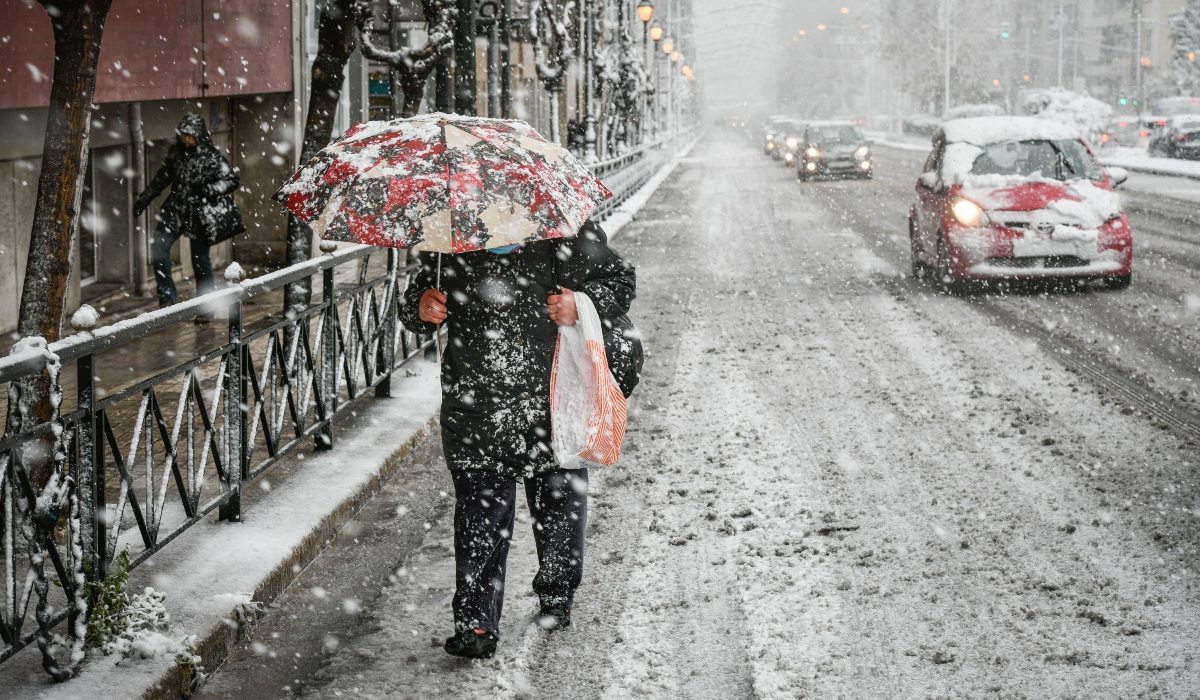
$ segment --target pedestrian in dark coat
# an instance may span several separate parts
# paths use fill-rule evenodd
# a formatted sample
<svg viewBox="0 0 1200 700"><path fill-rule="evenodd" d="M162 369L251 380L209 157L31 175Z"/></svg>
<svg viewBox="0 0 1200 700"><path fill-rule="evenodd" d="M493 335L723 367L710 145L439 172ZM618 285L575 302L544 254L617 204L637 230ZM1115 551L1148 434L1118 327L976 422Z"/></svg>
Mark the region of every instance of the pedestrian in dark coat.
<svg viewBox="0 0 1200 700"><path fill-rule="evenodd" d="M516 508L516 481L523 480L531 512L540 568L533 585L542 603L542 625L550 629L568 626L574 593L582 578L588 475L586 469L562 470L550 447L549 386L558 325L572 325L577 319L573 292L588 294L602 320L626 315L636 292L635 269L607 245L607 237L599 226L588 221L575 238L531 243L506 251L481 251L442 257L441 290L436 288L437 255L418 254L422 267L405 294L401 317L409 331L431 334L442 321L448 326L448 344L443 358L441 423L444 451L456 489L455 538L457 585L454 606L456 635L445 643L448 653L486 658L494 653L503 599L505 564Z"/></svg>
<svg viewBox="0 0 1200 700"><path fill-rule="evenodd" d="M196 279L197 296L215 290L215 281L209 254L209 248L246 230L236 204L230 194L239 188L239 177L229 162L212 143L204 119L198 115L190 114L184 117L177 128L177 141L171 147L164 163L135 203L134 213L139 216L168 185L172 189L163 205L151 242L151 255L154 267L160 307L175 303L177 296L172 274L171 248L182 235L191 239L191 260Z"/></svg>

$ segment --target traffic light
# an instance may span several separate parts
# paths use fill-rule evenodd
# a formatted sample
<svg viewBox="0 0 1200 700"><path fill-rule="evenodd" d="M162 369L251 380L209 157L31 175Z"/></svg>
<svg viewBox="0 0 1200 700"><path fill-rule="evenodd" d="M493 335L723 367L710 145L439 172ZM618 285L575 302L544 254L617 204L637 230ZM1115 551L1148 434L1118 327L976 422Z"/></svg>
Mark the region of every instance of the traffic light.
<svg viewBox="0 0 1200 700"><path fill-rule="evenodd" d="M1119 104L1123 106L1127 104L1127 99L1123 97L1122 96L1119 100Z"/></svg>
<svg viewBox="0 0 1200 700"><path fill-rule="evenodd" d="M1007 22L1002 22L1000 25L1001 32L1000 34L1002 39L1006 40L1010 38L1011 34L1011 25Z"/></svg>

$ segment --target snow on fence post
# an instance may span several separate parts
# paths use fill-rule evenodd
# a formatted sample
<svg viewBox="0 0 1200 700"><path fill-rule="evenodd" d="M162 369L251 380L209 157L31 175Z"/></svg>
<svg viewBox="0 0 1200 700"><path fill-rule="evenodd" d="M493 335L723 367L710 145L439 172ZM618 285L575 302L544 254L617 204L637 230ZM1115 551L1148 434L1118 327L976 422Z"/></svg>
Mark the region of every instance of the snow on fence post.
<svg viewBox="0 0 1200 700"><path fill-rule="evenodd" d="M77 446L73 452L73 478L76 484L80 514L80 536L82 547L81 555L87 579L91 582L101 582L107 574L106 538L103 514L105 507L104 474L102 458L103 453L97 437L100 433L95 405L95 387L94 354L87 354L77 359L78 406L81 415L77 427Z"/></svg>
<svg viewBox="0 0 1200 700"><path fill-rule="evenodd" d="M337 403L337 337L336 330L338 321L336 306L333 267L323 270L323 303L325 307L322 313L321 331L319 337L321 364L319 383L321 391L319 402L323 407L320 417L325 423L315 437L316 450L331 450L333 446L333 416Z"/></svg>
<svg viewBox="0 0 1200 700"><path fill-rule="evenodd" d="M220 480L222 492L230 496L218 509L218 520L241 523L241 485L248 475L248 452L245 445L246 427L246 415L245 398L246 380L242 362L250 349L242 341L241 300L230 303L228 310L228 344L230 349L225 357L224 388L224 474Z"/></svg>
<svg viewBox="0 0 1200 700"><path fill-rule="evenodd" d="M391 397L391 381L395 360L396 351L397 299L399 292L398 284L399 250L390 248L387 251L387 280L381 300L377 347L376 373L384 376L375 389L375 395L378 399Z"/></svg>

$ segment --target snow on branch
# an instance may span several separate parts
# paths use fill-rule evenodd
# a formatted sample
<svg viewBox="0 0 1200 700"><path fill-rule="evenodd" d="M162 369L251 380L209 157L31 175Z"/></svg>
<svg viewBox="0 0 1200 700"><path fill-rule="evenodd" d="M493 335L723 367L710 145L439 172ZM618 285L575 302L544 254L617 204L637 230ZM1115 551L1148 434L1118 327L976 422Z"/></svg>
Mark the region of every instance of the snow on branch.
<svg viewBox="0 0 1200 700"><path fill-rule="evenodd" d="M560 5L554 0L534 0L530 7L530 15L535 19L531 24L531 32L534 42L534 62L537 74L548 92L557 92L563 89L571 50L570 35L570 22L576 3L571 0Z"/></svg>
<svg viewBox="0 0 1200 700"><path fill-rule="evenodd" d="M422 0L422 8L428 29L428 38L424 45L417 47L401 47L393 50L381 48L375 44L372 35L374 20L371 0L358 0L356 12L360 47L363 54L373 60L387 63L399 77L404 94L405 116L413 116L418 111L425 81L443 57L451 51L453 46L453 27L457 12L453 0Z"/></svg>

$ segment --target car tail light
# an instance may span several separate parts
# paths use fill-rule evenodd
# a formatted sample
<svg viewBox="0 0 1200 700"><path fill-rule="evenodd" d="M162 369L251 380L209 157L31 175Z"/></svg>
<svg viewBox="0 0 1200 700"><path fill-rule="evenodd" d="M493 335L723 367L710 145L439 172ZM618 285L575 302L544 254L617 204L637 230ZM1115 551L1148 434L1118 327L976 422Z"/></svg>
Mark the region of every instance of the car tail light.
<svg viewBox="0 0 1200 700"><path fill-rule="evenodd" d="M1110 139L1109 134L1102 134L1101 137L1101 142L1104 143L1108 143Z"/></svg>

